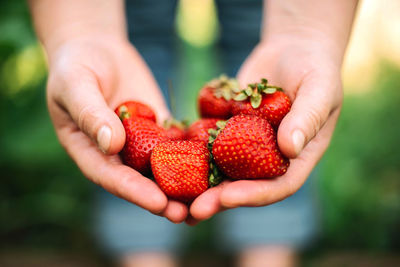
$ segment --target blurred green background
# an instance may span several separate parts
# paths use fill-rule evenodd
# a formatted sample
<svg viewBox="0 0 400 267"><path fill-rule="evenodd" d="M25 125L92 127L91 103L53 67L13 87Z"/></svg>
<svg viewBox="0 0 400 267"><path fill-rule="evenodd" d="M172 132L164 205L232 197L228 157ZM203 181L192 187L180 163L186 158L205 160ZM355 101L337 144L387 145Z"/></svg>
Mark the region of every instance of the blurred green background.
<svg viewBox="0 0 400 267"><path fill-rule="evenodd" d="M396 15L400 10L400 6L396 0L390 1L369 0L362 3L344 67L345 99L341 117L329 150L321 162L321 176L319 180L320 209L322 220L321 237L315 245L303 253L302 264L308 266L399 266L400 231L400 126L398 118L400 110L400 22ZM55 266L104 266L110 264L97 247L91 234L91 211L94 186L85 179L58 143L46 109L45 88L47 71L44 55L33 31L27 7L25 1L0 1L0 166L1 170L0 189L0 266ZM180 36L183 55L181 64L182 74L186 78L178 87L190 81L190 89L185 91L188 105L181 107L192 120L195 116L194 104L197 89L214 75L213 50L212 45L218 35L218 26L212 1L183 0L180 5L180 10L177 20L177 31ZM209 252L208 237L213 233L206 230L213 222L202 223L191 235L191 244L188 254L193 254L197 251ZM215 256L214 266L226 265L226 259ZM188 267L192 256L187 256Z"/></svg>

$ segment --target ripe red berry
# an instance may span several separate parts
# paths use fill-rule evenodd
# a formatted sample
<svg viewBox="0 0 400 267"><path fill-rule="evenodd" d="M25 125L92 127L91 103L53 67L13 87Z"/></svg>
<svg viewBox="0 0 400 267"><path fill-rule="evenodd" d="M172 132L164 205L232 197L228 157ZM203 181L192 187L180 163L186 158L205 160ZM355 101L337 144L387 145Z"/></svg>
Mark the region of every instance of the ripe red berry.
<svg viewBox="0 0 400 267"><path fill-rule="evenodd" d="M139 117L148 119L152 121L156 122L156 116L154 112L149 106L137 101L127 101L118 106L115 110L115 112L120 118L122 120L126 118L135 117Z"/></svg>
<svg viewBox="0 0 400 267"><path fill-rule="evenodd" d="M197 141L201 141L207 143L208 143L209 138L209 134L208 130L211 129L217 129L216 123L221 119L211 118L204 118L196 121L188 128L187 132L186 137L188 140Z"/></svg>
<svg viewBox="0 0 400 267"><path fill-rule="evenodd" d="M288 159L282 155L277 144L275 131L269 123L264 119L260 117L252 115L238 115L229 119L224 127L219 133L212 145L212 153L216 164L220 171L228 177L232 179L259 179L270 178L282 175L286 172L289 165Z"/></svg>
<svg viewBox="0 0 400 267"><path fill-rule="evenodd" d="M268 85L267 80L263 79L261 83L251 85L236 96L231 108L232 115L246 114L247 115L255 115L265 119L276 129L285 116L290 110L291 106L291 102L288 96L278 87Z"/></svg>
<svg viewBox="0 0 400 267"><path fill-rule="evenodd" d="M227 78L226 76L222 76L219 78L213 80L205 85L200 91L198 97L198 107L201 118L215 118L226 119L230 117L231 113L230 109L232 104L233 92L238 89L238 84L236 80Z"/></svg>
<svg viewBox="0 0 400 267"><path fill-rule="evenodd" d="M172 118L165 120L163 124L165 131L166 129L166 134L170 141L171 140L182 140L186 139L186 130L187 126L186 122L182 121L179 121L173 118Z"/></svg>
<svg viewBox="0 0 400 267"><path fill-rule="evenodd" d="M150 156L153 149L157 144L168 140L164 129L159 126L154 122L150 120L138 117L133 117L122 120L126 133L126 141L123 149L121 153L122 158L125 163L144 175L150 175Z"/></svg>
<svg viewBox="0 0 400 267"><path fill-rule="evenodd" d="M209 165L210 155L205 143L184 140L182 141L170 141L158 144L154 149L151 156L151 165L155 180L166 195L172 199L187 203L193 201L197 196L206 191L209 186Z"/></svg>

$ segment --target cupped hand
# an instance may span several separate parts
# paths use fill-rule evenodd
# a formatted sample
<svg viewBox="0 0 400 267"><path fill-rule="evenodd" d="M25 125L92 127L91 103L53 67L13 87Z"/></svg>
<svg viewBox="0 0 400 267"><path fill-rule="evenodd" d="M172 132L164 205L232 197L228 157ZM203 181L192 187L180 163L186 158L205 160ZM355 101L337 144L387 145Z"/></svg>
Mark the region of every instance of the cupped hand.
<svg viewBox="0 0 400 267"><path fill-rule="evenodd" d="M62 44L48 53L49 67L49 76L47 88L47 99L50 115L60 142L87 178L110 192L151 212L165 217L174 222L182 222L188 214L188 209L184 204L169 200L154 182L122 163L118 153L123 147L125 140L125 132L121 122L113 110L122 102L128 100L137 100L147 104L155 110L160 121L168 117L169 113L158 87L150 71L133 46L126 40L122 40L108 36L94 35L73 38Z"/></svg>
<svg viewBox="0 0 400 267"><path fill-rule="evenodd" d="M334 45L325 45L328 40L324 39L289 35L282 35L273 39L267 40L256 47L242 66L238 74L238 78L242 86L259 81L262 78L267 78L270 84L282 87L292 101L292 107L290 111L280 124L277 135L279 147L284 154L290 158L290 167L285 175L271 179L227 181L216 187L210 189L198 197L190 207L191 218L187 222L191 224L209 218L215 214L226 209L244 206L265 206L282 200L292 195L302 186L328 146L338 118L342 102L342 91L340 69L341 61Z"/></svg>

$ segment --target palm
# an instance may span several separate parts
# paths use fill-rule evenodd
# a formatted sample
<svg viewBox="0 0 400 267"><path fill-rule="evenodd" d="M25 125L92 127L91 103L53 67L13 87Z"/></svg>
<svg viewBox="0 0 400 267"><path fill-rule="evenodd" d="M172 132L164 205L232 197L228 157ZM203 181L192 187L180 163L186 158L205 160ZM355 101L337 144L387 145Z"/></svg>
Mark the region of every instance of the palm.
<svg viewBox="0 0 400 267"><path fill-rule="evenodd" d="M48 101L49 109L56 131L61 143L82 171L86 177L116 195L140 206L154 213L160 214L175 222L182 221L187 215L187 207L175 201L168 201L164 194L153 181L143 176L131 168L122 164L120 157L116 154L122 147L125 141L125 134L122 124L112 110L120 103L129 99L135 99L151 105L158 115L158 119L162 119L168 116L168 111L159 92L156 84L150 73L134 49L130 45L117 43L105 44L98 42L77 42L63 46L55 58L50 59L50 74L48 86ZM89 136L94 137L101 123L110 123L113 133L113 138L107 155L101 152Z"/></svg>
<svg viewBox="0 0 400 267"><path fill-rule="evenodd" d="M283 153L290 158L290 167L285 175L273 179L259 180L251 180L227 181L220 185L209 190L197 198L191 207L190 211L194 218L200 220L205 219L222 210L242 206L264 206L284 199L296 192L302 185L328 146L337 119L339 114L342 94L339 70L334 65L327 55L318 50L319 44L281 41L273 45L261 45L255 49L243 65L237 77L242 84L253 83L263 77L267 78L271 83L282 87L292 100L293 104L291 111L283 120L278 131L278 144ZM291 137L293 129L306 127L308 132L308 143L298 156Z"/></svg>

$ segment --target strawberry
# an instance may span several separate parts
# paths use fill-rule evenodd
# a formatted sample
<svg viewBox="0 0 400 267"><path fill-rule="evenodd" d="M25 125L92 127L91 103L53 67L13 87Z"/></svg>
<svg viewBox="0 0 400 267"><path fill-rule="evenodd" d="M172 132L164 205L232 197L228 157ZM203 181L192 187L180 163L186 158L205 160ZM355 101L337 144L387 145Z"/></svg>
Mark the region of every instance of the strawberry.
<svg viewBox="0 0 400 267"><path fill-rule="evenodd" d="M142 103L135 101L127 101L118 106L115 110L115 112L120 118L122 120L126 118L135 117L140 117L148 119L152 121L156 122L156 116L153 110L148 106Z"/></svg>
<svg viewBox="0 0 400 267"><path fill-rule="evenodd" d="M291 102L287 95L279 87L268 85L267 79L262 79L261 83L255 84L251 84L244 90L235 96L231 111L233 115L243 114L252 115L256 115L265 119L276 129L284 117L289 111L291 107Z"/></svg>
<svg viewBox="0 0 400 267"><path fill-rule="evenodd" d="M209 137L208 129L217 129L216 123L221 119L209 118L202 118L204 119L200 119L195 122L189 127L187 132L186 137L189 140L198 141L202 141L206 143L208 143Z"/></svg>
<svg viewBox="0 0 400 267"><path fill-rule="evenodd" d="M251 115L237 115L229 119L223 129L218 130L218 134L212 144L212 153L216 164L220 171L228 177L232 179L259 179L270 178L282 175L286 172L289 165L289 161L279 150L276 140L276 135L274 130L267 120L257 116Z"/></svg>
<svg viewBox="0 0 400 267"><path fill-rule="evenodd" d="M232 100L234 91L238 91L238 82L234 79L230 79L223 75L220 78L212 80L203 87L200 91L198 97L198 104L199 112L202 118L217 118L226 119L230 117L231 115L230 109L233 102Z"/></svg>
<svg viewBox="0 0 400 267"><path fill-rule="evenodd" d="M171 140L184 140L186 137L186 131L187 123L184 121L179 121L175 119L171 118L164 121L164 129L166 129L166 133L167 137Z"/></svg>
<svg viewBox="0 0 400 267"><path fill-rule="evenodd" d="M151 156L151 167L156 181L164 193L172 199L187 203L193 201L197 196L206 191L209 186L209 165L210 155L205 143L183 140L179 141L169 141L156 145Z"/></svg>
<svg viewBox="0 0 400 267"><path fill-rule="evenodd" d="M144 118L136 117L133 117L122 120L126 135L126 141L123 149L121 153L122 158L125 163L144 175L150 174L150 156L153 149L157 144L168 140L164 129L159 126L153 121Z"/></svg>

